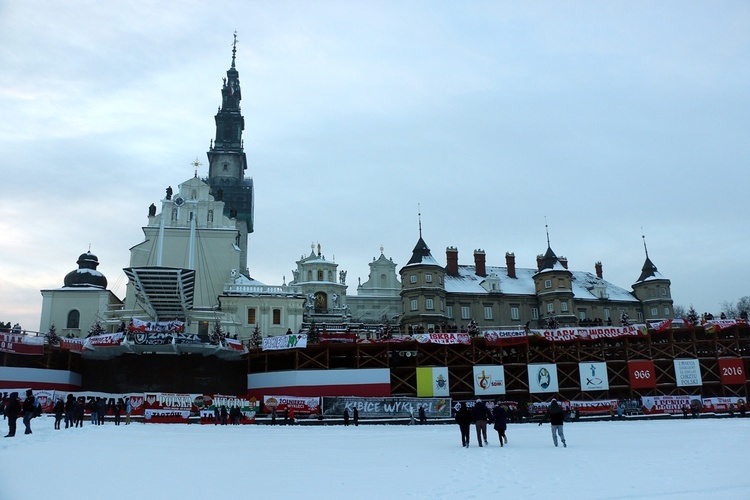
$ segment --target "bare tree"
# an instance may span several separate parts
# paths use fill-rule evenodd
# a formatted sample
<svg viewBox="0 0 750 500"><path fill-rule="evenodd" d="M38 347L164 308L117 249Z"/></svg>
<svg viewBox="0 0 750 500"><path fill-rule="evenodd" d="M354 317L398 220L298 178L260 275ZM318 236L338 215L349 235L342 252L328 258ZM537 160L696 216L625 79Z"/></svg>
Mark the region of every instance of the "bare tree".
<svg viewBox="0 0 750 500"><path fill-rule="evenodd" d="M676 305L674 306L673 307L673 317L676 318L683 318L685 317L687 312L685 307L680 305Z"/></svg>
<svg viewBox="0 0 750 500"><path fill-rule="evenodd" d="M721 310L726 316L726 317L731 318L739 316L739 312L733 303L725 300L720 304Z"/></svg>

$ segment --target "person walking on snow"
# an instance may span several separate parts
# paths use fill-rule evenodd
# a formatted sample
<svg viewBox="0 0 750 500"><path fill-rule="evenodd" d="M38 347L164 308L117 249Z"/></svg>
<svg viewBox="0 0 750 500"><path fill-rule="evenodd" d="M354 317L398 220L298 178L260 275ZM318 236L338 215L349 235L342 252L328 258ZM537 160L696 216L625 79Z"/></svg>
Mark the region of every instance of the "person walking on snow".
<svg viewBox="0 0 750 500"><path fill-rule="evenodd" d="M456 412L455 419L456 422L459 426L462 439L462 446L468 448L470 440L470 430L472 418L471 413L467 407L466 402L461 402L460 409Z"/></svg>
<svg viewBox="0 0 750 500"><path fill-rule="evenodd" d="M493 410L492 415L495 429L498 433L501 447L507 444L507 437L505 434L507 427L507 420L508 416L506 410L497 402Z"/></svg>
<svg viewBox="0 0 750 500"><path fill-rule="evenodd" d="M563 431L564 416L564 412L562 408L558 403L556 399L553 398L542 422L539 423L539 426L548 421L550 422L554 446L558 447L558 434L564 447L567 447Z"/></svg>
<svg viewBox="0 0 750 500"><path fill-rule="evenodd" d="M487 421L491 418L491 414L481 399L477 399L473 409L473 419L475 423L478 443L481 448L483 443L488 445L486 427L487 429Z"/></svg>

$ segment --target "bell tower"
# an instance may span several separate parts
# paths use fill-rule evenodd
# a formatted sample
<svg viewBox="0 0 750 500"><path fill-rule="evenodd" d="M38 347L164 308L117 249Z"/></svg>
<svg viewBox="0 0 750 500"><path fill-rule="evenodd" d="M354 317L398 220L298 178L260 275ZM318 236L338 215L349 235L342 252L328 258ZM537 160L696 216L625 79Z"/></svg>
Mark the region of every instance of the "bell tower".
<svg viewBox="0 0 750 500"><path fill-rule="evenodd" d="M207 181L210 187L210 193L216 201L224 201L224 214L235 220L239 234L238 245L241 250L241 269L247 273L247 251L248 235L254 231L254 190L252 178L245 178L247 163L243 145L242 133L244 129L244 118L241 113L241 89L238 71L235 66L237 37L235 32L233 41L231 66L221 88L222 102L215 117L216 133L207 153L209 164L209 175Z"/></svg>

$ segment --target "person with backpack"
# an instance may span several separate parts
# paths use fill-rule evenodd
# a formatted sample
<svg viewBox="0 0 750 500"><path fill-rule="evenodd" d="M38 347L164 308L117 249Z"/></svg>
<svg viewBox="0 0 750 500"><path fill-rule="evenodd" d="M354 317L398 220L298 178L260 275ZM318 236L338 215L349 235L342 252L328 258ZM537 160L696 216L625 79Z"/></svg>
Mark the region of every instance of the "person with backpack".
<svg viewBox="0 0 750 500"><path fill-rule="evenodd" d="M37 411L37 407L36 400L31 389L26 390L26 397L22 405L23 417L23 421L25 428L24 434L32 434L31 424L31 420L36 416Z"/></svg>
<svg viewBox="0 0 750 500"><path fill-rule="evenodd" d="M475 423L478 443L479 447L483 447L482 443L488 444L487 437L487 422L491 420L491 415L488 409L482 401L481 399L477 399L473 409L473 419Z"/></svg>

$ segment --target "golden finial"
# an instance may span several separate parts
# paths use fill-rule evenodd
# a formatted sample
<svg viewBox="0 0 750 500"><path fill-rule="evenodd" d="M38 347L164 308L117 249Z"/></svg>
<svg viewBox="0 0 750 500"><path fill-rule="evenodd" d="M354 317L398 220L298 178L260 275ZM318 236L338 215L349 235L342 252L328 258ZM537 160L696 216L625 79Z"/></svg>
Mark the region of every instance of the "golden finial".
<svg viewBox="0 0 750 500"><path fill-rule="evenodd" d="M197 177L197 173L198 167L202 165L199 161L197 156L196 158L191 164L194 168L194 176Z"/></svg>

